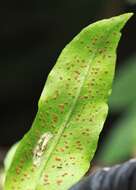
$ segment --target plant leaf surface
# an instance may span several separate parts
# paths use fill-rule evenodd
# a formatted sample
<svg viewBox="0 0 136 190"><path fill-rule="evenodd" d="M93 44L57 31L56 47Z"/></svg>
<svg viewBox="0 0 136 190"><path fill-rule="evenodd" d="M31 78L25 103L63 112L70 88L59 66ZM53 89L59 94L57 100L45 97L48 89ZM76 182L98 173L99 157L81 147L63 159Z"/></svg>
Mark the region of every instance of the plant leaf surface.
<svg viewBox="0 0 136 190"><path fill-rule="evenodd" d="M98 138L103 126L108 111L107 100L110 94L114 73L116 57L116 49L121 35L120 31L132 14L128 13L114 18L102 20L91 25L82 30L80 34L75 37L70 44L65 47L52 71L50 73L39 101L39 109L31 129L24 137L19 144L11 165L7 173L5 185L5 190L60 190L66 190L79 180L86 173L90 166L90 161L93 157L97 146Z"/></svg>

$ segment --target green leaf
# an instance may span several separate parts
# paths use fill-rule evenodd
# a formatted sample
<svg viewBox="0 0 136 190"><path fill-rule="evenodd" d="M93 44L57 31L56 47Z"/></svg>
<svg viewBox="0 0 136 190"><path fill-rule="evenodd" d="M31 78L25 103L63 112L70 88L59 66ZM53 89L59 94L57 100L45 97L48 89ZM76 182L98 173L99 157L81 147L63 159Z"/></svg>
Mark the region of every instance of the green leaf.
<svg viewBox="0 0 136 190"><path fill-rule="evenodd" d="M39 110L33 124L31 129L20 142L12 162L12 164L7 173L5 185L5 190L42 190L46 189L53 190L66 190L79 180L86 173L90 166L90 161L93 157L96 149L98 138L100 133L108 111L107 100L111 91L111 87L114 74L116 55L116 48L121 35L119 31L120 31L132 14L128 13L120 16L94 23L86 28L69 43L62 52L55 66L49 75L45 86L39 101Z"/></svg>
<svg viewBox="0 0 136 190"><path fill-rule="evenodd" d="M120 162L120 161L124 161L124 158L128 158L133 156L136 152L136 104L134 104L134 106L130 109L127 110L127 111L122 117L115 125L108 136L105 140L105 142L101 149L102 150L99 155L99 161L104 164L108 165L111 164L111 165L116 163L116 164Z"/></svg>
<svg viewBox="0 0 136 190"><path fill-rule="evenodd" d="M136 98L135 82L136 80L136 55L133 55L132 57L127 60L125 64L123 64L123 65L117 73L113 87L113 91L112 95L110 99L110 105L112 110L115 111L120 111L126 109L134 103Z"/></svg>
<svg viewBox="0 0 136 190"><path fill-rule="evenodd" d="M9 170L7 169L9 169L12 162L12 160L16 151L17 147L18 147L19 143L15 143L10 149L8 152L4 161L4 166L5 172Z"/></svg>
<svg viewBox="0 0 136 190"><path fill-rule="evenodd" d="M5 177L3 169L0 168L0 189L2 190L3 189L4 181L4 177Z"/></svg>

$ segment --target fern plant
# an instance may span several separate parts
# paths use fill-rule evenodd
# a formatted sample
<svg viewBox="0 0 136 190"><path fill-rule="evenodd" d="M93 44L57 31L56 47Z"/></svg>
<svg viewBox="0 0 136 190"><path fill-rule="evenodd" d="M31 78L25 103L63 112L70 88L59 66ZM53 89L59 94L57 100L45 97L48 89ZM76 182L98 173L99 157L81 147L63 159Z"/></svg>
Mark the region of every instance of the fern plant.
<svg viewBox="0 0 136 190"><path fill-rule="evenodd" d="M84 29L65 47L49 75L41 96L39 100L39 109L32 127L19 143L13 156L12 160L7 169L5 183L5 190L43 190L47 189L52 190L67 190L75 183L81 179L90 167L90 162L93 157L96 150L98 139L108 112L108 108L107 104L108 98L111 93L111 87L114 75L116 56L116 49L121 35L120 31L128 20L132 15L132 13L128 13L113 18L100 21L90 25Z"/></svg>

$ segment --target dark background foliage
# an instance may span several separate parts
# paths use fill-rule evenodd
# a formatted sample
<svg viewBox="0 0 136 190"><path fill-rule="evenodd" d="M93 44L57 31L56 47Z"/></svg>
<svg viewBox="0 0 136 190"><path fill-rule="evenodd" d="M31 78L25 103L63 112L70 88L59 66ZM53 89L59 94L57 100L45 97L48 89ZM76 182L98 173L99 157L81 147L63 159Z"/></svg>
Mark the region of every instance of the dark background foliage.
<svg viewBox="0 0 136 190"><path fill-rule="evenodd" d="M56 1L50 0L26 0L22 1L12 0L13 1L6 0L0 2L0 147L8 147L18 140L27 132L31 125L37 111L37 103L41 92L45 83L46 77L56 61L57 58L64 46L85 26L97 20L127 12L136 11L136 4L130 3L129 1L117 0L71 0L67 1L61 0ZM136 32L136 16L131 19L123 31L123 35L118 50L118 62L117 69L127 57L136 52L135 38ZM100 146L104 137L110 129L113 123L119 116L119 114L109 114L102 134L100 140Z"/></svg>

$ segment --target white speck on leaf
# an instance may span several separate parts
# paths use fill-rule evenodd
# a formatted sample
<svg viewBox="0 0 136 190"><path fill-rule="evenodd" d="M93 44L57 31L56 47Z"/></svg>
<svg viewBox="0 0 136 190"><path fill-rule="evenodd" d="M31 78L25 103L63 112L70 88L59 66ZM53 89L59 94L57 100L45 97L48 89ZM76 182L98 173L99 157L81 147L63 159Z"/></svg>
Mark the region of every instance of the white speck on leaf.
<svg viewBox="0 0 136 190"><path fill-rule="evenodd" d="M50 132L47 132L43 134L38 141L38 142L35 148L34 147L33 156L33 163L35 166L39 166L39 165L41 162L41 160L45 150L46 150L47 145L50 140L53 136L54 135Z"/></svg>

